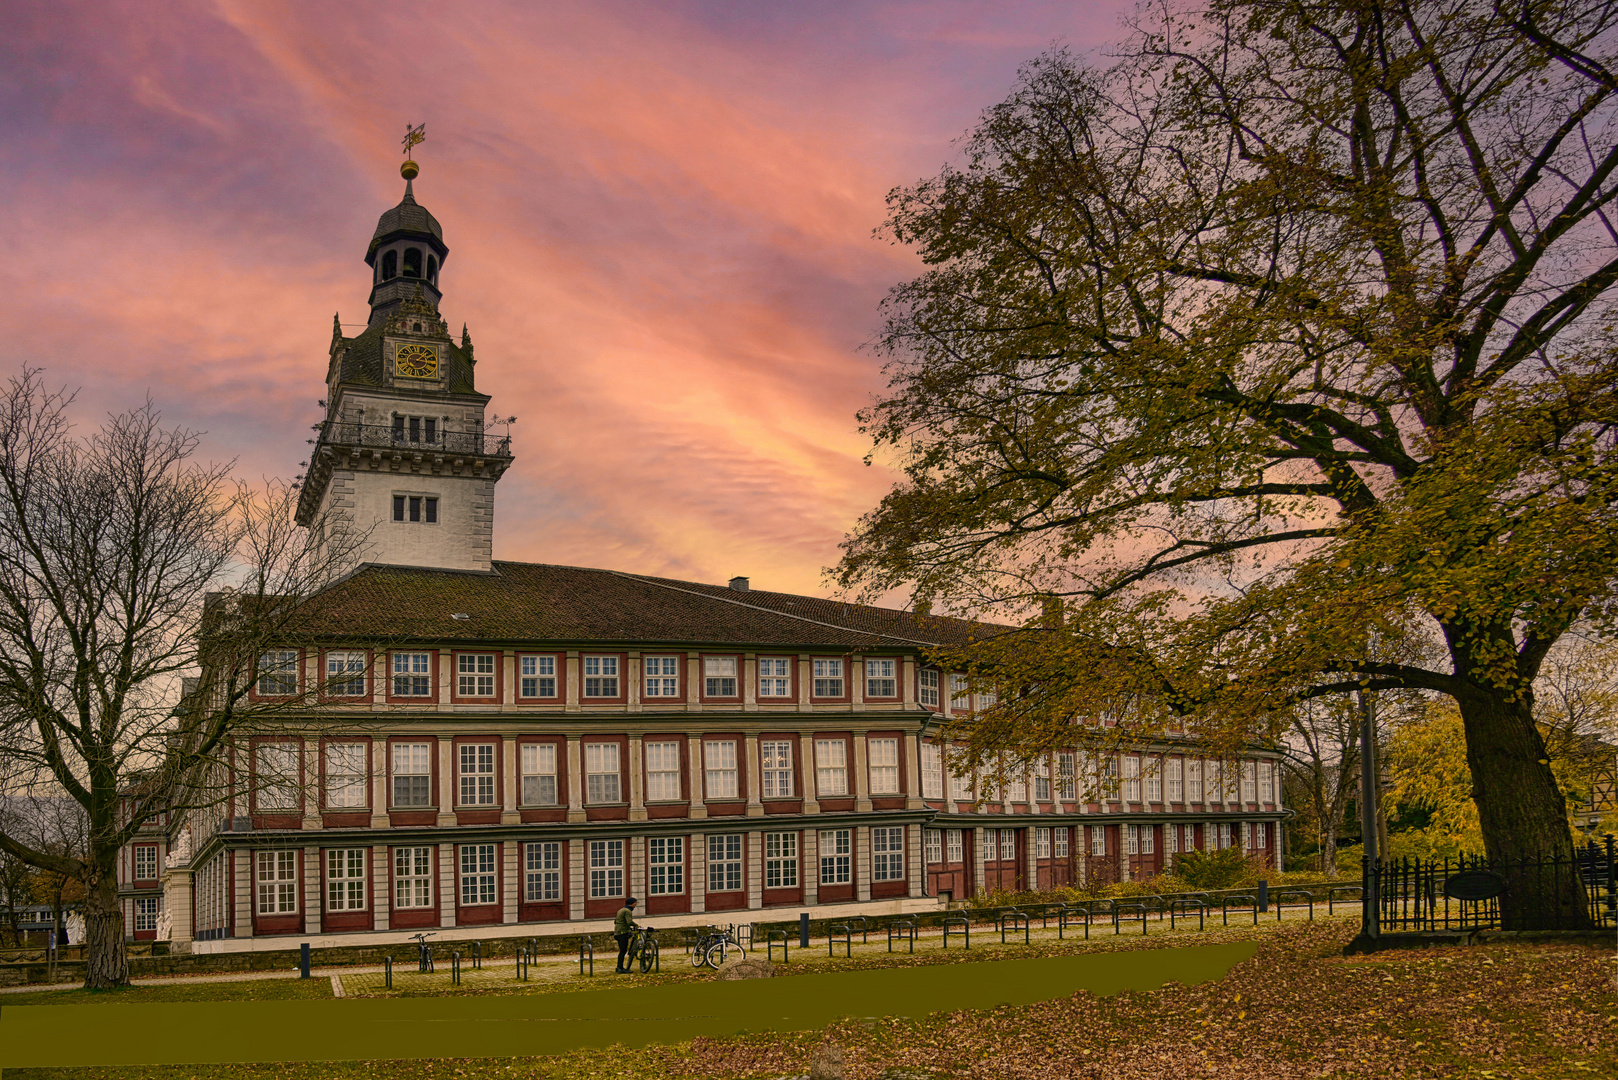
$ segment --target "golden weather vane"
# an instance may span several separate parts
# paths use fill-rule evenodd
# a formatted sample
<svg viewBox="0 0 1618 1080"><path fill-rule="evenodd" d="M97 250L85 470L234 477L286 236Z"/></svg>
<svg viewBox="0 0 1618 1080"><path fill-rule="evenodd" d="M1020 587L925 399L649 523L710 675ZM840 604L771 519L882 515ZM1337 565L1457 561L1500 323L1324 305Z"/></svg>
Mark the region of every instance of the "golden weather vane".
<svg viewBox="0 0 1618 1080"><path fill-rule="evenodd" d="M425 137L425 123L417 125L407 125L407 134L402 140L406 160L401 166L401 174L407 181L407 193L409 189L409 183L419 172L419 165L412 160L411 153L413 147L424 141Z"/></svg>

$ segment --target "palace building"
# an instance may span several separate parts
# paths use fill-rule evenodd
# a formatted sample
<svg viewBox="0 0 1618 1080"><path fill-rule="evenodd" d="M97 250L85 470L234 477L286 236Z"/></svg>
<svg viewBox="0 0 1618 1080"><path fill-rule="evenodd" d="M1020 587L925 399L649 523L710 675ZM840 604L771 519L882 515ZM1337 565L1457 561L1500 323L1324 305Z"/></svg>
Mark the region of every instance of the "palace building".
<svg viewBox="0 0 1618 1080"><path fill-rule="evenodd" d="M490 435L469 334L453 340L439 309L448 250L440 223L413 198L414 163L407 163L404 200L383 214L364 256L372 276L369 324L354 338L333 327L323 421L302 488L299 522L369 529L363 563L321 596L319 626L261 659L253 694L262 700L297 699L318 688L319 723L257 733L236 748L237 791L225 804L151 824L124 853L127 931L200 952L401 942L428 927L443 940L603 930L629 893L660 926L928 910L983 890L1051 888L1094 876L1149 877L1184 849L1236 847L1274 859L1282 814L1276 756L1261 750L1220 762L1173 738L1101 761L1076 753L1050 754L997 787L952 773L934 737L943 721L983 706L962 676L929 667L928 655L983 628L958 620L755 589L741 576L721 586L606 570L493 560L495 487L513 461L509 439Z"/></svg>

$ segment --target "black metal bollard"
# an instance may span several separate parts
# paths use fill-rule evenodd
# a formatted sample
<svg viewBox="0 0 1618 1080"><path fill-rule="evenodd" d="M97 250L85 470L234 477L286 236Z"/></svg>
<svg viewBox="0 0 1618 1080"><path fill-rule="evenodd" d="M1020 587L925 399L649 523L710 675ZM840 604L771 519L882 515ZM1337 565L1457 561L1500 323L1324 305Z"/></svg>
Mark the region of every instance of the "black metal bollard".
<svg viewBox="0 0 1618 1080"><path fill-rule="evenodd" d="M807 949L810 943L810 915L806 912L802 912L799 918L799 928L800 948Z"/></svg>
<svg viewBox="0 0 1618 1080"><path fill-rule="evenodd" d="M452 959L452 985L459 986L461 981L461 954L458 950L452 952L451 961Z"/></svg>
<svg viewBox="0 0 1618 1080"><path fill-rule="evenodd" d="M300 956L299 963L300 979L306 979L310 978L310 944L306 942L300 945Z"/></svg>
<svg viewBox="0 0 1618 1080"><path fill-rule="evenodd" d="M481 970L481 941L473 942L472 966L474 970Z"/></svg>
<svg viewBox="0 0 1618 1080"><path fill-rule="evenodd" d="M392 990L392 977L393 957L390 955L384 957L385 990Z"/></svg>
<svg viewBox="0 0 1618 1080"><path fill-rule="evenodd" d="M1261 879L1257 885L1257 896L1258 910L1263 913L1267 913L1269 909L1268 887L1267 880Z"/></svg>

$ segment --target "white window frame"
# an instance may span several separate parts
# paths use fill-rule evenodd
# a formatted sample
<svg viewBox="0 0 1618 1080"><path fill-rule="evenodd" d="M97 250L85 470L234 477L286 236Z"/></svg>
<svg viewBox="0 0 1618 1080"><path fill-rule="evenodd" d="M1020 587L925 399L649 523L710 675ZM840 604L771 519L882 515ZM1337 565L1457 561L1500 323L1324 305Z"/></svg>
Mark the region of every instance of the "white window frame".
<svg viewBox="0 0 1618 1080"><path fill-rule="evenodd" d="M136 897L134 908L134 920L133 929L136 933L147 931L156 931L161 911L161 896Z"/></svg>
<svg viewBox="0 0 1618 1080"><path fill-rule="evenodd" d="M606 899L625 896L625 841L621 839L587 840L588 878L588 894L591 899Z"/></svg>
<svg viewBox="0 0 1618 1080"><path fill-rule="evenodd" d="M1173 824L1165 826L1165 854L1173 855L1179 853L1179 828Z"/></svg>
<svg viewBox="0 0 1618 1080"><path fill-rule="evenodd" d="M366 680L367 654L362 650L335 650L325 653L326 683L325 693L331 697L357 698L366 696Z"/></svg>
<svg viewBox="0 0 1618 1080"><path fill-rule="evenodd" d="M758 667L758 686L757 697L762 702L783 702L792 700L792 666L794 661L787 657L759 657L757 661Z"/></svg>
<svg viewBox="0 0 1618 1080"><path fill-rule="evenodd" d="M1184 802L1183 759L1179 757L1166 759L1167 787L1167 802L1175 804Z"/></svg>
<svg viewBox="0 0 1618 1080"><path fill-rule="evenodd" d="M497 781L497 744L491 742L457 743L456 761L457 771L457 807L490 807L498 804Z"/></svg>
<svg viewBox="0 0 1618 1080"><path fill-rule="evenodd" d="M559 800L558 763L558 745L551 742L540 742L519 744L520 797L524 806L556 806Z"/></svg>
<svg viewBox="0 0 1618 1080"><path fill-rule="evenodd" d="M872 842L872 882L901 881L906 878L906 829L902 826L873 826L871 830Z"/></svg>
<svg viewBox="0 0 1618 1080"><path fill-rule="evenodd" d="M158 850L156 845L146 844L133 846L133 881L154 881L158 879Z"/></svg>
<svg viewBox="0 0 1618 1080"><path fill-rule="evenodd" d="M368 806L369 777L368 758L368 744L361 742L330 742L324 746L324 806L334 809L354 809Z"/></svg>
<svg viewBox="0 0 1618 1080"><path fill-rule="evenodd" d="M1183 851L1191 851L1196 849L1196 826L1193 824L1187 824L1183 826Z"/></svg>
<svg viewBox="0 0 1618 1080"><path fill-rule="evenodd" d="M272 649L260 654L254 691L258 697L289 697L298 694L300 669L300 653L294 649Z"/></svg>
<svg viewBox="0 0 1618 1080"><path fill-rule="evenodd" d="M974 773L970 771L958 774L954 768L949 768L946 756L946 771L948 778L950 800L958 802L973 802L974 794L973 789Z"/></svg>
<svg viewBox="0 0 1618 1080"><path fill-rule="evenodd" d="M827 657L812 658L812 698L824 700L840 700L847 697L845 661L841 658Z"/></svg>
<svg viewBox="0 0 1618 1080"><path fill-rule="evenodd" d="M760 742L762 799L791 799L795 797L793 750L793 742L786 739L765 739Z"/></svg>
<svg viewBox="0 0 1618 1080"><path fill-rule="evenodd" d="M682 800L682 750L680 741L657 739L644 742L643 747L646 775L646 791L645 798L648 803L677 802Z"/></svg>
<svg viewBox="0 0 1618 1080"><path fill-rule="evenodd" d="M421 909L435 906L433 882L435 857L435 848L428 846L408 846L393 848L393 908L398 909Z"/></svg>
<svg viewBox="0 0 1618 1080"><path fill-rule="evenodd" d="M581 658L582 682L582 698L592 700L617 700L621 698L621 658L615 654L586 654Z"/></svg>
<svg viewBox="0 0 1618 1080"><path fill-rule="evenodd" d="M1093 857L1105 857L1107 853L1106 848L1106 830L1104 825L1092 825L1090 829L1090 852Z"/></svg>
<svg viewBox="0 0 1618 1080"><path fill-rule="evenodd" d="M920 744L922 797L928 799L942 799L944 795L943 756L942 747L932 741L924 741Z"/></svg>
<svg viewBox="0 0 1618 1080"><path fill-rule="evenodd" d="M1076 801L1078 795L1077 788L1076 755L1071 752L1060 752L1057 756L1055 791L1057 801Z"/></svg>
<svg viewBox="0 0 1618 1080"><path fill-rule="evenodd" d="M708 882L707 892L736 892L745 889L745 877L743 873L744 837L740 833L708 834L706 841L707 870Z"/></svg>
<svg viewBox="0 0 1618 1080"><path fill-rule="evenodd" d="M1045 755L1040 755L1033 761L1034 793L1034 802L1047 803L1053 801L1053 795L1050 762L1049 757Z"/></svg>
<svg viewBox="0 0 1618 1080"><path fill-rule="evenodd" d="M541 841L524 843L524 901L528 903L554 903L563 901L562 841Z"/></svg>
<svg viewBox="0 0 1618 1080"><path fill-rule="evenodd" d="M1140 826L1136 824L1127 824L1125 828L1125 855L1140 855Z"/></svg>
<svg viewBox="0 0 1618 1080"><path fill-rule="evenodd" d="M1067 827L1058 827L1053 830L1053 858L1064 860L1068 858L1068 849L1069 831Z"/></svg>
<svg viewBox="0 0 1618 1080"><path fill-rule="evenodd" d="M1016 843L1017 839L1017 829L1001 829L1000 834L1000 862L1013 862L1017 861Z"/></svg>
<svg viewBox="0 0 1618 1080"><path fill-rule="evenodd" d="M1258 802L1257 761L1247 760L1241 763L1240 782L1240 801L1247 803Z"/></svg>
<svg viewBox="0 0 1618 1080"><path fill-rule="evenodd" d="M647 895L683 895L685 891L685 841L683 837L650 837L646 839L647 861Z"/></svg>
<svg viewBox="0 0 1618 1080"><path fill-rule="evenodd" d="M708 699L738 699L741 695L741 685L740 674L741 662L738 656L703 656L704 697Z"/></svg>
<svg viewBox="0 0 1618 1080"><path fill-rule="evenodd" d="M1266 761L1259 764L1259 801L1265 803L1275 803L1275 771L1273 762Z"/></svg>
<svg viewBox="0 0 1618 1080"><path fill-rule="evenodd" d="M487 906L499 903L497 844L457 844L458 888L460 906Z"/></svg>
<svg viewBox="0 0 1618 1080"><path fill-rule="evenodd" d="M705 798L709 801L740 799L739 754L738 739L704 739L703 744Z"/></svg>
<svg viewBox="0 0 1618 1080"><path fill-rule="evenodd" d="M844 797L849 794L847 753L848 747L847 740L840 739L814 739L814 745L817 798Z"/></svg>
<svg viewBox="0 0 1618 1080"><path fill-rule="evenodd" d="M1202 804L1205 800L1203 766L1202 760L1198 758L1186 758L1185 762L1186 772L1186 802Z"/></svg>
<svg viewBox="0 0 1618 1080"><path fill-rule="evenodd" d="M255 787L253 805L258 813L283 813L300 811L302 804L301 748L298 743L290 741L273 741L254 744Z"/></svg>
<svg viewBox="0 0 1618 1080"><path fill-rule="evenodd" d="M868 738L867 742L870 795L901 795L899 740L895 737Z"/></svg>
<svg viewBox="0 0 1618 1080"><path fill-rule="evenodd" d="M1014 761L1006 779L1006 800L1013 803L1024 804L1029 803L1029 786L1027 780L1027 766L1025 762L1019 761Z"/></svg>
<svg viewBox="0 0 1618 1080"><path fill-rule="evenodd" d="M429 808L435 805L432 781L432 753L434 744L429 742L390 743L390 806L397 808ZM401 780L408 780L407 788L412 801L400 801ZM413 801L418 787L417 780L421 780L419 788L424 797L422 802Z"/></svg>
<svg viewBox="0 0 1618 1080"><path fill-rule="evenodd" d="M558 657L554 654L519 654L518 659L518 701L546 700L560 700L559 688Z"/></svg>
<svg viewBox="0 0 1618 1080"><path fill-rule="evenodd" d="M852 829L847 829L820 830L819 839L820 885L839 885L852 883Z"/></svg>
<svg viewBox="0 0 1618 1080"><path fill-rule="evenodd" d="M457 677L456 696L460 698L492 698L496 697L498 653L457 653L456 657L457 665Z"/></svg>
<svg viewBox="0 0 1618 1080"><path fill-rule="evenodd" d="M583 746L585 766L586 802L591 805L610 805L622 802L621 746L615 742L585 742Z"/></svg>
<svg viewBox="0 0 1618 1080"><path fill-rule="evenodd" d="M924 860L929 865L937 865L943 863L943 831L936 829L924 829Z"/></svg>
<svg viewBox="0 0 1618 1080"><path fill-rule="evenodd" d="M681 700L683 696L680 692L680 671L684 657L679 655L655 654L642 657L643 677L643 699L656 699L660 702Z"/></svg>
<svg viewBox="0 0 1618 1080"><path fill-rule="evenodd" d="M864 660L865 684L865 698L870 699L895 699L899 697L898 683L899 661L895 658L868 658Z"/></svg>
<svg viewBox="0 0 1618 1080"><path fill-rule="evenodd" d="M429 700L433 697L432 652L411 652L397 651L390 654L391 696L395 698L411 698Z"/></svg>
<svg viewBox="0 0 1618 1080"><path fill-rule="evenodd" d="M950 698L949 707L951 712L971 712L971 697L968 680L964 674L952 673L948 678Z"/></svg>
<svg viewBox="0 0 1618 1080"><path fill-rule="evenodd" d="M363 911L368 908L369 848L329 848L324 851L326 886L326 911Z"/></svg>
<svg viewBox="0 0 1618 1080"><path fill-rule="evenodd" d="M1145 855L1155 854L1155 827L1150 824L1140 825L1141 835L1140 854Z"/></svg>
<svg viewBox="0 0 1618 1080"><path fill-rule="evenodd" d="M799 838L796 832L767 833L763 837L765 868L764 889L796 888L799 884Z"/></svg>
<svg viewBox="0 0 1618 1080"><path fill-rule="evenodd" d="M940 704L940 672L935 669L929 669L923 668L918 671L918 705L937 710Z"/></svg>
<svg viewBox="0 0 1618 1080"><path fill-rule="evenodd" d="M1151 803L1159 803L1163 801L1162 795L1163 767L1161 757L1152 757L1144 760L1143 768L1144 792L1144 801Z"/></svg>
<svg viewBox="0 0 1618 1080"><path fill-rule="evenodd" d="M945 843L946 859L949 864L963 863L964 859L964 850L963 829L949 829L945 831Z"/></svg>
<svg viewBox="0 0 1618 1080"><path fill-rule="evenodd" d="M255 852L255 895L256 913L261 916L295 914L299 911L298 865L300 852L296 850L281 849Z"/></svg>
<svg viewBox="0 0 1618 1080"><path fill-rule="evenodd" d="M1052 857L1051 832L1050 827L1035 827L1036 859L1048 859Z"/></svg>
<svg viewBox="0 0 1618 1080"><path fill-rule="evenodd" d="M1123 801L1137 803L1142 801L1141 767L1141 759L1134 755L1127 755L1122 758L1123 776Z"/></svg>

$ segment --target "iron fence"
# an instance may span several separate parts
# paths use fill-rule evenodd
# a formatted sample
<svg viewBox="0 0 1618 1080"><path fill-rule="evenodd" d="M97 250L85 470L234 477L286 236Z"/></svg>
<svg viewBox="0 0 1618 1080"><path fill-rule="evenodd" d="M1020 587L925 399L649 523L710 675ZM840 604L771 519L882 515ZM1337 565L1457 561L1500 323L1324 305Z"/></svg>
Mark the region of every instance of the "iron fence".
<svg viewBox="0 0 1618 1080"><path fill-rule="evenodd" d="M408 426L372 425L329 421L321 425L319 443L330 446L387 448L411 452L452 453L499 457L511 457L510 436L448 430L437 424Z"/></svg>

